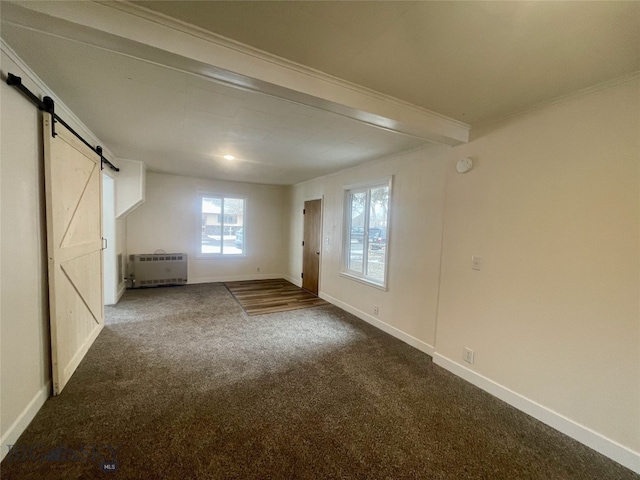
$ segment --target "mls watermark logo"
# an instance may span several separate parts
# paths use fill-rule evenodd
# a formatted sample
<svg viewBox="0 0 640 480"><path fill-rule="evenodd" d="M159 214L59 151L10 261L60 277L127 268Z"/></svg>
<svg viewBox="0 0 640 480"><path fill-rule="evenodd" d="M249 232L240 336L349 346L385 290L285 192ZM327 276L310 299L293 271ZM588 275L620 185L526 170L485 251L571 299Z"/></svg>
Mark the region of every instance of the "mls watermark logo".
<svg viewBox="0 0 640 480"><path fill-rule="evenodd" d="M108 473L117 471L118 466L117 461L113 461L111 462L106 462L101 464L100 467L103 472Z"/></svg>
<svg viewBox="0 0 640 480"><path fill-rule="evenodd" d="M53 447L42 445L8 445L8 452L4 461L9 462L33 462L40 463L51 462L59 463L66 462L93 463L97 465L102 472L107 473L118 471L117 453L119 446L103 444L93 444L91 445L83 445L76 448L67 446L57 446Z"/></svg>

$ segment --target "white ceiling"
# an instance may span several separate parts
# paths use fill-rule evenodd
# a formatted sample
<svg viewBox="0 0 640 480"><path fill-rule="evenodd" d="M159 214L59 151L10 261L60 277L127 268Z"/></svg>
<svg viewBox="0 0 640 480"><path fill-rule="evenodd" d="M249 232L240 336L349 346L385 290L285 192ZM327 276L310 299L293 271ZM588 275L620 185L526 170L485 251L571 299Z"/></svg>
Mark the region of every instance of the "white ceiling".
<svg viewBox="0 0 640 480"><path fill-rule="evenodd" d="M595 84L640 70L640 2L592 1L238 1L145 1L134 3L313 68L472 125L501 117Z"/></svg>
<svg viewBox="0 0 640 480"><path fill-rule="evenodd" d="M424 145L424 140L384 130L328 112L250 91L242 90L199 77L101 49L9 24L2 24L2 36L16 52L74 112L118 157L144 161L151 171L265 184L292 184L369 160ZM229 153L237 158L231 161L222 158Z"/></svg>
<svg viewBox="0 0 640 480"><path fill-rule="evenodd" d="M640 2L264 2L144 2L135 2L178 19L470 124L507 115L587 86L640 70ZM377 128L337 114L256 92L237 88L105 48L56 34L56 27L45 29L22 19L19 26L2 13L2 38L118 157L145 161L151 171L269 184L291 184L380 157L428 144L425 139ZM225 153L237 156L235 161L223 160Z"/></svg>

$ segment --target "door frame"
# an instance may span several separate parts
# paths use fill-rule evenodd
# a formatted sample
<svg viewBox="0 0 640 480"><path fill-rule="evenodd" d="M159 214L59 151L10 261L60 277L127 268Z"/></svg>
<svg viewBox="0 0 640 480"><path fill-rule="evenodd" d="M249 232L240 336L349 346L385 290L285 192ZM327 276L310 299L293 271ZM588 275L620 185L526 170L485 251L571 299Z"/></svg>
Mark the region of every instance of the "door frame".
<svg viewBox="0 0 640 480"><path fill-rule="evenodd" d="M103 236L106 240L106 244L103 250L103 301L105 305L112 305L118 303L118 292L119 280L117 274L118 270L116 250L116 234L117 236L115 209L116 182L114 177L102 169L102 181L103 185L102 194L103 199L102 208L102 214Z"/></svg>
<svg viewBox="0 0 640 480"><path fill-rule="evenodd" d="M324 195L322 194L318 196L306 197L302 198L302 205L303 211L305 202L309 201L320 200L320 253L320 259L318 269L318 296L320 299L322 275L322 259L324 252L325 241L324 240ZM302 242L304 239L304 229L305 223L303 214L301 234L302 241L300 242L301 248L301 272L304 273L303 269L304 267L304 247L302 247ZM303 283L302 278L300 278L300 287Z"/></svg>

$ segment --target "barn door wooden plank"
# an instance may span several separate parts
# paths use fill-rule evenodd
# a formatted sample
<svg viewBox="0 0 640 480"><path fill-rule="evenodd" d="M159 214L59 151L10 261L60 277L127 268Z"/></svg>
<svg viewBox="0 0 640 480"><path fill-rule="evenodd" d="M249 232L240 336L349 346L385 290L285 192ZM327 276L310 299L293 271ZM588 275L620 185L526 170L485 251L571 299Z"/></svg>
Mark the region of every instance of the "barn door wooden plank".
<svg viewBox="0 0 640 480"><path fill-rule="evenodd" d="M102 205L100 157L64 128L57 128L57 136L51 136L51 114L44 113L45 180L49 283L51 347L53 386L53 395L60 394L103 327L102 244Z"/></svg>

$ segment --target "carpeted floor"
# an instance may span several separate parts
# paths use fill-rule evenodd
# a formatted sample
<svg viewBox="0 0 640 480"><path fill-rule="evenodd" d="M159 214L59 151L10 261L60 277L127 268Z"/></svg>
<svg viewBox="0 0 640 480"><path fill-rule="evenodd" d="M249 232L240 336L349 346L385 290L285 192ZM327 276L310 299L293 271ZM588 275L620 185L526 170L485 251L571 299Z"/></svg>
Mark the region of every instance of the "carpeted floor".
<svg viewBox="0 0 640 480"><path fill-rule="evenodd" d="M61 395L48 401L2 464L2 479L89 479L93 478L170 479L635 479L639 476L496 399L433 364L429 357L333 306L250 317L245 314L222 284L209 284L128 292L117 307L107 308L107 325ZM100 463L117 461L117 471L103 474Z"/></svg>

